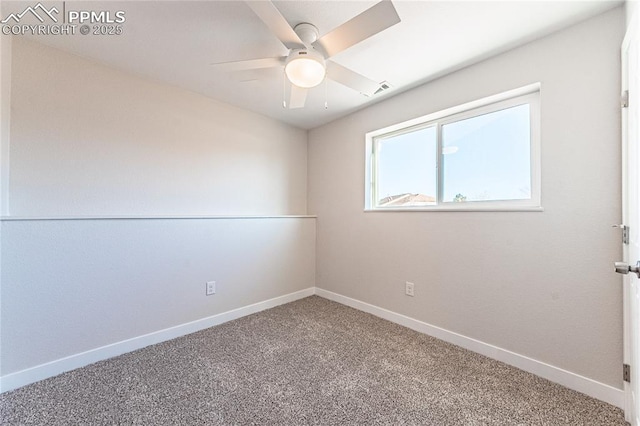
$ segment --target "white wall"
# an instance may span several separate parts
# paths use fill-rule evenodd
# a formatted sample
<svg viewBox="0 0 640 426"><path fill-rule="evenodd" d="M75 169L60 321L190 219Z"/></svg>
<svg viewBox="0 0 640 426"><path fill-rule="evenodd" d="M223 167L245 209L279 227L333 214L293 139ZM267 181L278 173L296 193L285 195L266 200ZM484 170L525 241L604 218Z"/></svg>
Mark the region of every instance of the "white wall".
<svg viewBox="0 0 640 426"><path fill-rule="evenodd" d="M2 376L95 349L308 288L314 286L315 219L266 218L262 219L107 220L7 221L2 222ZM205 282L216 280L217 294L205 297Z"/></svg>
<svg viewBox="0 0 640 426"><path fill-rule="evenodd" d="M318 215L317 287L387 309L508 350L621 389L622 337L622 297L620 277L612 272L612 263L621 256L620 235L611 225L620 221L620 115L619 111L620 49L624 28L623 7L442 78L309 132L309 212ZM365 132L536 82L541 82L542 186L543 212L409 212L405 213L363 212L364 198ZM404 281L415 282L415 296L411 298L404 295Z"/></svg>
<svg viewBox="0 0 640 426"><path fill-rule="evenodd" d="M194 93L129 75L81 58L17 37L14 42L13 53L10 212L13 216L212 214L306 214L306 132L253 113L238 109Z"/></svg>
<svg viewBox="0 0 640 426"><path fill-rule="evenodd" d="M8 190L8 157L10 118L11 68L11 37L1 37L0 40L0 214L4 214L7 208L6 197ZM0 291L0 328L1 330L2 307L2 291ZM0 247L0 277L2 268L1 264L2 252ZM0 330L0 354L2 353L2 339ZM0 355L0 372L2 371L2 359ZM2 232L0 227L0 241L2 241Z"/></svg>
<svg viewBox="0 0 640 426"><path fill-rule="evenodd" d="M299 216L306 214L307 132L177 88L150 81L23 39L14 38L12 52L9 215L0 225L2 257L0 276L0 392L122 351L194 330L193 322L212 325L211 317L224 318L266 306L288 299L315 285L315 218ZM215 279L219 287L216 296L205 296L205 282ZM215 215L254 216L239 218L220 218ZM206 217L200 218L170 218L177 215ZM103 216L123 216L129 219L108 219ZM98 216L103 218L81 219L77 216Z"/></svg>

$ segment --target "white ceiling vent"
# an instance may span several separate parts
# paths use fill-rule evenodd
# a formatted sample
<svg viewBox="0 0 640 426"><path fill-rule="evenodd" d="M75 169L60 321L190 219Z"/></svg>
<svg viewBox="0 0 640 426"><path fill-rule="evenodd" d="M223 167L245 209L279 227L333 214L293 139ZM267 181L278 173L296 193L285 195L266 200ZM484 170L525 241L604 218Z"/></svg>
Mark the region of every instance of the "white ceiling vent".
<svg viewBox="0 0 640 426"><path fill-rule="evenodd" d="M392 87L390 83L386 81L384 81L380 83L379 88L374 92L374 96L375 95L379 94L388 90Z"/></svg>

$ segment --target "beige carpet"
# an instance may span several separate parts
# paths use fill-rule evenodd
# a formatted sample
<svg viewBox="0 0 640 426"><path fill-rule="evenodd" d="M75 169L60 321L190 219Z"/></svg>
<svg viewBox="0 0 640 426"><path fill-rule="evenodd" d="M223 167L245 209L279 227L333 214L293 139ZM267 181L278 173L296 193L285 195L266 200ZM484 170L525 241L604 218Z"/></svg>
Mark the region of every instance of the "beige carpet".
<svg viewBox="0 0 640 426"><path fill-rule="evenodd" d="M114 424L161 425L457 425L624 425L623 412L614 407L501 363L319 297L314 296L193 334L82 368L0 396L0 425L110 425Z"/></svg>

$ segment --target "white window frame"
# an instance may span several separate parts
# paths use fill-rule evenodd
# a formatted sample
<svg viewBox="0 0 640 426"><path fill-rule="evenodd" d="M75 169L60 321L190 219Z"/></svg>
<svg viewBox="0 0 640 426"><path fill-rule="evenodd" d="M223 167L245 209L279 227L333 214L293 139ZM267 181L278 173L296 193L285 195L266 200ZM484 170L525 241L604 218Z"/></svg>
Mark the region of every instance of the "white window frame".
<svg viewBox="0 0 640 426"><path fill-rule="evenodd" d="M541 204L540 117L540 82L474 101L367 133L365 137L366 142L365 205L365 211L383 212L390 211L543 211ZM524 104L530 104L530 148L531 198L524 200L475 201L459 203L442 201L443 192L442 143L442 126L454 122ZM383 207L377 206L376 181L376 140L413 131L435 125L437 133L437 204L426 206L405 206Z"/></svg>

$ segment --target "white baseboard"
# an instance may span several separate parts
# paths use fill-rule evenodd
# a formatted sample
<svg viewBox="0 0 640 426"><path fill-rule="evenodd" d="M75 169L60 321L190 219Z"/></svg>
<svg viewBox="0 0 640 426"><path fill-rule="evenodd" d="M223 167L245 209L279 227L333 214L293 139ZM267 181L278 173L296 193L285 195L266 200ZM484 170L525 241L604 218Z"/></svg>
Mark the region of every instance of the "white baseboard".
<svg viewBox="0 0 640 426"><path fill-rule="evenodd" d="M615 406L624 409L624 391L551 365L462 335L376 306L316 287L315 294L319 296L368 313L414 330L423 333L502 362L541 377Z"/></svg>
<svg viewBox="0 0 640 426"><path fill-rule="evenodd" d="M129 339L66 357L0 377L0 393L8 391L78 368L119 355L189 334L245 316L313 295L316 289L312 287L306 289L222 313L198 320Z"/></svg>
<svg viewBox="0 0 640 426"><path fill-rule="evenodd" d="M367 303L319 288L308 288L303 290L250 305L201 319L94 349L0 377L0 393L12 390L86 365L192 333L286 303L292 302L315 294L322 297L379 317L500 361L605 402L624 409L624 391L545 363L441 328Z"/></svg>

